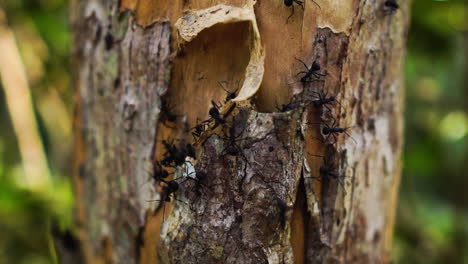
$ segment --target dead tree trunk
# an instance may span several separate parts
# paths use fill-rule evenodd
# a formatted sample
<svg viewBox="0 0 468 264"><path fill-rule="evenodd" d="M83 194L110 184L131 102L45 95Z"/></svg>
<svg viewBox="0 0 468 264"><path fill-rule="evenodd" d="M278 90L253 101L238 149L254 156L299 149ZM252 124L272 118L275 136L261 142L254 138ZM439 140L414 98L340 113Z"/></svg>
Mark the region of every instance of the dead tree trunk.
<svg viewBox="0 0 468 264"><path fill-rule="evenodd" d="M76 144L75 164L76 216L82 250L87 263L387 263L392 241L393 226L401 163L403 96L402 68L409 10L407 1L399 0L400 9L392 1L306 0L302 9L295 1L288 8L282 0L267 1L241 0L210 1L194 0L159 1L143 0L88 0L74 2L72 6L74 71L77 103L75 120ZM161 180L154 172L154 166L174 173L171 183L178 182L178 190L170 189L169 177ZM172 167L159 167L155 161L174 159L172 152L182 155L183 161ZM199 135L192 136L197 121L210 119L211 101L220 105L219 116L211 108L211 120L200 125ZM194 147L196 159L180 151L190 142ZM228 101L222 87L237 94ZM176 149L171 152L164 145L173 143Z"/></svg>

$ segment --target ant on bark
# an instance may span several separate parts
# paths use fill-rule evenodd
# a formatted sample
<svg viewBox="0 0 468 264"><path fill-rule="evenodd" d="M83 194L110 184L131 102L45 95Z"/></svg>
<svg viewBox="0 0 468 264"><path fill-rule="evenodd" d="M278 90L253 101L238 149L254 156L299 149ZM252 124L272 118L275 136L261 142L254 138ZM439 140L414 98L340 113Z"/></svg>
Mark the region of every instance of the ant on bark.
<svg viewBox="0 0 468 264"><path fill-rule="evenodd" d="M214 101L211 101L212 105L212 106L209 111L210 119L202 122L204 122L211 123L209 122L213 121L215 122L213 127L211 128L214 129L220 125L220 124L224 124L226 121L226 119L225 119L234 109L236 105L235 103L233 104L232 105L225 114L221 115L219 111L219 110L221 107L222 106L218 106Z"/></svg>
<svg viewBox="0 0 468 264"><path fill-rule="evenodd" d="M325 156L310 154L309 152L308 154L315 157L319 157L323 158L323 163L321 167L319 169L319 176L304 177L307 178L311 178L316 179L320 181L324 180L328 180L332 179L338 181L338 182L342 187L346 195L345 185L344 184L343 178L347 178L346 177L345 175L340 175L338 171L338 169L336 165L336 160L334 160L332 155L329 154Z"/></svg>
<svg viewBox="0 0 468 264"><path fill-rule="evenodd" d="M276 109L280 112L287 112L295 109L296 107L296 105L292 103L288 103L290 104L282 104L280 107L276 106Z"/></svg>
<svg viewBox="0 0 468 264"><path fill-rule="evenodd" d="M312 91L313 95L315 95L314 100L311 100L311 103L315 106L313 107L319 108L323 106L324 107L331 112L331 110L328 105L333 105L331 104L337 103L341 108L342 106L338 100L336 100L336 96L332 96L328 97L328 93L323 91L319 91L321 92Z"/></svg>
<svg viewBox="0 0 468 264"><path fill-rule="evenodd" d="M218 81L218 85L222 87L221 88L227 93L225 100L225 104L226 103L231 100L235 98L236 98L238 90L239 90L239 85L240 81L237 81L237 88L232 92L226 89L222 84L223 83Z"/></svg>
<svg viewBox="0 0 468 264"><path fill-rule="evenodd" d="M161 199L151 200L147 200L147 202L153 202L157 201L159 202L163 202L163 222L165 218L165 204L171 202L171 198L172 198L177 201L187 204L187 203L181 200L176 197L175 193L179 188L179 183L177 183L176 179L169 181L167 181L163 179L158 180L166 185L160 187L163 189L160 191Z"/></svg>
<svg viewBox="0 0 468 264"><path fill-rule="evenodd" d="M172 127L167 124L169 122L174 123L176 120L178 116L173 113L172 110L172 106L169 105L166 99L162 99L161 102L160 110L161 112L161 121L166 127L170 128L174 128L176 127Z"/></svg>
<svg viewBox="0 0 468 264"><path fill-rule="evenodd" d="M245 129L245 125L242 130L239 134L236 134L236 125L235 118L233 118L232 123L229 129L227 136L223 137L220 137L224 140L227 141L227 146L223 149L222 154L223 155L227 154L228 155L234 156L241 155L245 162L248 163L248 159L247 158L244 154L243 152L243 148L239 145L238 141L242 141L243 140L242 136Z"/></svg>
<svg viewBox="0 0 468 264"><path fill-rule="evenodd" d="M206 129L207 123L208 120L200 122L200 121L197 117L197 123L195 127L194 127L190 129L194 131L191 133L195 141L197 140Z"/></svg>
<svg viewBox="0 0 468 264"><path fill-rule="evenodd" d="M356 140L347 133L347 130L351 128L352 127L348 127L342 128L337 127L337 123L336 119L332 119L334 120L332 125L331 126L326 123L308 123L308 124L313 125L321 125L323 124L324 126L322 129L322 133L327 136L323 141L318 139L324 143L328 142L329 138L333 136L334 142L332 143L336 143L337 139L337 135L340 134L344 133L345 134L349 137L357 144Z"/></svg>
<svg viewBox="0 0 468 264"><path fill-rule="evenodd" d="M278 112L286 112L291 111L300 106L300 102L298 102L294 103L283 104L280 106L279 107L276 103L276 108Z"/></svg>
<svg viewBox="0 0 468 264"><path fill-rule="evenodd" d="M153 167L153 173L152 177L155 182L158 181L162 180L160 179L165 179L170 175L173 173L170 173L162 167L161 163L159 161L155 161Z"/></svg>
<svg viewBox="0 0 468 264"><path fill-rule="evenodd" d="M301 76L300 82L304 84L305 83L313 82L315 80L311 80L313 76L317 81L319 78L326 76L326 74L322 74L318 72L321 68L321 67L318 61L316 60L314 61L310 67L310 69L306 64L306 63L299 59L295 58L297 61L301 62L306 69L306 71L302 71L296 74L296 76L300 74L305 74L302 78Z"/></svg>
<svg viewBox="0 0 468 264"><path fill-rule="evenodd" d="M165 179L169 174L163 169L162 175L163 177L159 177L155 176L156 174L153 175L153 179L158 182L163 183L163 185L159 185L161 188L160 194L162 199L150 200L146 202L151 202L156 201L163 202L163 222L165 218L165 203L168 203L172 201L171 198L177 201L181 202L186 205L188 205L188 203L177 198L176 193L180 188L180 184L187 180L191 180L196 182L196 186L203 186L200 182L201 178L196 178L190 177L195 172L189 173L186 166L185 176L180 177L170 180ZM182 178L181 183L177 181ZM186 162L190 164L192 163ZM161 174L161 172L158 173Z"/></svg>
<svg viewBox="0 0 468 264"><path fill-rule="evenodd" d="M173 167L181 165L185 163L186 157L191 157L196 160L196 155L194 147L189 143L184 145L185 141L183 140L180 141L179 148L173 143L165 140L161 140L163 145L166 150L161 161L161 164L167 167Z"/></svg>
<svg viewBox="0 0 468 264"><path fill-rule="evenodd" d="M288 7L291 7L292 9L292 13L291 11L290 17L289 15L286 22L287 24L289 20L294 14L294 3L295 3L300 6L304 11L304 1L296 0L284 0L284 4ZM320 5L319 5L314 1L312 0L313 3L321 10Z"/></svg>

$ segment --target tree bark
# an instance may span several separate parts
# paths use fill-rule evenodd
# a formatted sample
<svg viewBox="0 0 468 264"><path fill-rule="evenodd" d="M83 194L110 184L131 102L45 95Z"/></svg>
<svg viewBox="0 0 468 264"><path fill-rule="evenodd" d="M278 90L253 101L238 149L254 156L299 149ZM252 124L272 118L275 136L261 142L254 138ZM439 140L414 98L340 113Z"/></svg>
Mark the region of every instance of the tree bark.
<svg viewBox="0 0 468 264"><path fill-rule="evenodd" d="M73 63L76 89L75 144L75 166L76 217L82 252L87 263L385 263L389 262L401 164L403 97L402 69L409 12L408 1L399 1L400 9L392 12L380 1L323 0L305 1L304 10L294 3L294 12L281 1L228 0L224 1L181 0L175 1L125 0L117 1L87 0L72 2L72 19L74 34ZM197 160L188 158L184 164L175 168L173 177L180 185L171 203L157 202L166 198L160 191L164 183L151 180L154 161L163 158L165 150L161 141L193 142ZM193 140L190 129L200 120L207 120L212 101L222 104L220 111L226 122L212 122L197 141ZM315 60L320 65L319 75L311 82L300 82L303 66L295 57L310 67ZM336 97L336 103L320 107L317 103L317 92ZM336 137L322 133L325 126L335 124L340 128L351 127ZM236 99L228 101L218 82L231 91L238 90ZM172 123L162 107L164 101L176 118Z"/></svg>

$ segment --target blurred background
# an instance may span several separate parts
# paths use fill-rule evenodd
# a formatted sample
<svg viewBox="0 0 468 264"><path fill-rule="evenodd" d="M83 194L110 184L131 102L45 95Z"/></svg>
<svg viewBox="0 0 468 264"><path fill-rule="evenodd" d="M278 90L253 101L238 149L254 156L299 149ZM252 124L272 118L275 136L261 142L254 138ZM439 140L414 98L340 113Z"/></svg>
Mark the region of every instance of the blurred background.
<svg viewBox="0 0 468 264"><path fill-rule="evenodd" d="M56 263L51 231L68 229L72 224L73 199L70 177L71 152L72 146L71 122L73 109L73 90L70 85L70 33L68 0L0 0L0 121L0 263ZM406 62L406 121L404 162L393 254L395 263L468 263L468 56L468 6L466 0L413 0L411 25Z"/></svg>

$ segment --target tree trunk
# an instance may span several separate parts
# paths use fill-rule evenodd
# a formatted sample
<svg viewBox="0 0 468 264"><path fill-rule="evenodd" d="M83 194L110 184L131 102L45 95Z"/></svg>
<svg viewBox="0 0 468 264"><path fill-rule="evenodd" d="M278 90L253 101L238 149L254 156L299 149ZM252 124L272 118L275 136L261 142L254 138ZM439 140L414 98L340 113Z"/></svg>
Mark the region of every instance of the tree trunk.
<svg viewBox="0 0 468 264"><path fill-rule="evenodd" d="M77 91L75 125L76 138L75 165L76 215L82 252L88 263L389 263L401 163L403 96L402 70L409 11L408 1L400 1L400 10L393 10L382 1L306 0L303 9L295 2L290 8L281 1L227 0L223 1L181 0L172 1L130 0L85 0L72 3L72 16L74 33L73 66ZM169 157L163 144L173 140L179 150L191 141L196 153L196 159L187 157L185 162L171 170L180 189L167 197L168 184L153 175L155 162ZM221 106L219 116L212 119L196 141L191 132L198 120L208 120L212 100ZM294 58L302 60L309 67L316 61L316 76L304 77L304 65ZM235 99L228 101L222 87L232 92L239 88ZM327 127L347 128L343 134L327 133ZM334 96L327 105L319 95Z"/></svg>

